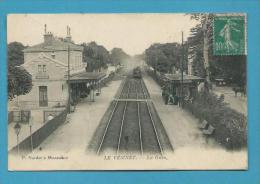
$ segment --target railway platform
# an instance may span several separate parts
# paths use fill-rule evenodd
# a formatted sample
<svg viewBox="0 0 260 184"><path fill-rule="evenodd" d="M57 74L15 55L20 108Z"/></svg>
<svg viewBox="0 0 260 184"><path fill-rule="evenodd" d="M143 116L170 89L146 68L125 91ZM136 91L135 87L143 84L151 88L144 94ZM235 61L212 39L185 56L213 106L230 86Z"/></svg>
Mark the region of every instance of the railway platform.
<svg viewBox="0 0 260 184"><path fill-rule="evenodd" d="M112 80L106 87L102 88L102 93L95 99L95 103L91 102L87 98L79 102L76 107L74 112L69 115L67 121L62 125L52 134L36 149L34 151L35 154L47 151L51 153L65 153L72 154L78 151L83 155L85 154L86 146L90 140L98 125L103 115L107 109L109 105L111 100L115 96L116 90L113 90L119 88L121 80Z"/></svg>
<svg viewBox="0 0 260 184"><path fill-rule="evenodd" d="M147 75L143 75L143 79L150 94L151 99L153 102L162 121L169 138L174 148L177 149L180 147L185 147L189 146L198 147L202 147L217 146L212 139L208 144L202 134L196 125L200 124L195 122L199 120L196 119L189 113L182 109L176 105L165 105L161 95L162 91L160 87L151 77Z"/></svg>

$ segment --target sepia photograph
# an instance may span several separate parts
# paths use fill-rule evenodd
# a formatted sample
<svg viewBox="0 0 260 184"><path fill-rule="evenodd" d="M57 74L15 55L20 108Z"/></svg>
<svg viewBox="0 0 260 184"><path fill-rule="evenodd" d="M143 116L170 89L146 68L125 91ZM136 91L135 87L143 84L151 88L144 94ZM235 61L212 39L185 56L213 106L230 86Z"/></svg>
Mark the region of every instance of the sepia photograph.
<svg viewBox="0 0 260 184"><path fill-rule="evenodd" d="M247 15L243 13L188 13L154 13L68 14L8 14L7 19L8 113L8 171L72 170L248 170L247 82Z"/></svg>

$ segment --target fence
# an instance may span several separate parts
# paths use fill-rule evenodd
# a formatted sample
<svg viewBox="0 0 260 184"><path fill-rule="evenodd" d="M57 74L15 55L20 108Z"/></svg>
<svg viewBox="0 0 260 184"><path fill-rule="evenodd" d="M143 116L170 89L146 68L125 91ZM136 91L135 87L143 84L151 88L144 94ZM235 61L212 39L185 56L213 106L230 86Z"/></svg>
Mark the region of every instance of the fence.
<svg viewBox="0 0 260 184"><path fill-rule="evenodd" d="M54 131L66 120L67 114L67 107L65 110L60 113L60 114L49 121L45 123L46 124L32 134L33 135L29 136L21 142L19 144L19 153L23 155L28 154L33 149L37 147ZM18 153L18 145L17 145L9 151L9 153L14 154Z"/></svg>

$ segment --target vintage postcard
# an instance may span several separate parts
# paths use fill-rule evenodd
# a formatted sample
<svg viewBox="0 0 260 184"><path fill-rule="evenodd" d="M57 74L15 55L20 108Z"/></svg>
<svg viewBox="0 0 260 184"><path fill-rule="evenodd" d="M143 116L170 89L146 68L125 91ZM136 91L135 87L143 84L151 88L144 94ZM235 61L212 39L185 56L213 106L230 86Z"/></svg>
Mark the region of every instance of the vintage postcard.
<svg viewBox="0 0 260 184"><path fill-rule="evenodd" d="M247 134L247 16L243 13L227 13L223 14L205 13L188 13L182 13L83 14L11 14L7 15L8 81L8 170L15 170L187 170L248 170Z"/></svg>

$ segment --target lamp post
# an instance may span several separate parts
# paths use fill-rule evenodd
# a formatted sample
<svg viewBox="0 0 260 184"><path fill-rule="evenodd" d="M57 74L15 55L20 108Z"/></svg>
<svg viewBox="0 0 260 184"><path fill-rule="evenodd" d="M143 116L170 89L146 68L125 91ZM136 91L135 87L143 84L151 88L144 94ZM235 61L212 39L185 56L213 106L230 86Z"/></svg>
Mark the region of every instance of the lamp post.
<svg viewBox="0 0 260 184"><path fill-rule="evenodd" d="M31 152L33 152L33 140L32 133L32 129L33 121L31 116L29 123L30 135Z"/></svg>
<svg viewBox="0 0 260 184"><path fill-rule="evenodd" d="M70 78L70 47L68 44L68 112L70 115L71 111L71 93Z"/></svg>
<svg viewBox="0 0 260 184"><path fill-rule="evenodd" d="M93 81L93 102L95 102L95 89L96 83L97 82Z"/></svg>
<svg viewBox="0 0 260 184"><path fill-rule="evenodd" d="M17 152L19 156L19 151L20 153L19 148L19 134L21 129L21 125L18 123L16 123L14 127L15 132L17 137Z"/></svg>
<svg viewBox="0 0 260 184"><path fill-rule="evenodd" d="M180 104L182 109L183 107L183 71L184 57L184 52L183 37L183 31L182 34L182 47L181 54L182 52L181 66L181 103Z"/></svg>

